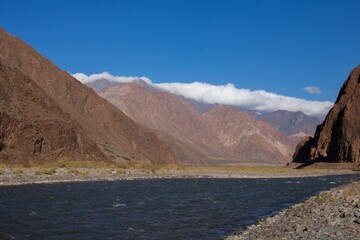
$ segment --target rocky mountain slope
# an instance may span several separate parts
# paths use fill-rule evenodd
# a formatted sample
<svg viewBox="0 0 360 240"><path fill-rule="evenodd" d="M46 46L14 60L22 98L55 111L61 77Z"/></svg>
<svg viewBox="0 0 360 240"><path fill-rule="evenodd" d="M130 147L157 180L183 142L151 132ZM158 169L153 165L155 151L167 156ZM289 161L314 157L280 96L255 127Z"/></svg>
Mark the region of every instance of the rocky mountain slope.
<svg viewBox="0 0 360 240"><path fill-rule="evenodd" d="M22 156L32 156L36 154L63 152L62 155L75 157L74 152L88 154L92 156L103 156L109 159L130 160L139 160L156 162L175 163L175 156L170 148L154 134L147 131L129 118L121 111L97 95L94 91L80 83L66 72L61 70L51 62L21 40L7 33L0 27L1 88L0 103L0 154L13 158L18 158Z"/></svg>
<svg viewBox="0 0 360 240"><path fill-rule="evenodd" d="M171 145L178 158L181 162L185 163L200 164L209 162L209 157L218 158L227 154L219 148L216 141L216 137L204 129L199 115L195 109L189 104L171 93L158 91L154 92L148 91L149 87L145 87L146 82L140 85L139 82L120 84L110 88L99 94L120 109L128 116L143 125L151 129L158 131L160 136L169 144Z"/></svg>
<svg viewBox="0 0 360 240"><path fill-rule="evenodd" d="M258 122L248 114L232 107L214 106L208 111L200 112L189 101L170 93L154 89L145 82L137 81L132 83L125 83L110 87L98 94L103 97L123 111L128 116L143 125L158 132L162 139L170 145L180 161L184 163L209 164L220 164L244 162L259 163L282 163L289 162L295 143L265 122Z"/></svg>
<svg viewBox="0 0 360 240"><path fill-rule="evenodd" d="M334 106L329 112L324 121L317 129L313 138L311 137L299 144L293 158L295 162L308 163L316 161L339 162L351 162L360 163L360 120L359 116L360 110L360 64L352 71L340 90L339 94Z"/></svg>
<svg viewBox="0 0 360 240"><path fill-rule="evenodd" d="M307 135L313 136L315 132L317 125L321 124L321 119L317 117L311 117L299 111L298 112L294 112L283 110L279 110L268 114L262 115L258 118L271 124L275 128L281 132L288 136L294 136L294 137L298 136L302 138Z"/></svg>
<svg viewBox="0 0 360 240"><path fill-rule="evenodd" d="M272 163L273 162L288 162L288 156L291 156L295 142L284 135L265 122L257 121L247 113L239 110L232 107L220 105L201 115L205 125L211 128L211 131L214 132L220 142L221 146L232 153L254 162Z"/></svg>
<svg viewBox="0 0 360 240"><path fill-rule="evenodd" d="M242 111L245 111L257 120L260 121L264 121L270 124L276 129L286 135L292 137L296 141L301 141L304 137L309 136L313 136L315 132L317 125L322 124L322 119L318 117L309 116L300 111L296 112L289 111L285 110L279 110L269 113L261 113L257 111L239 108L235 107ZM218 104L209 104L189 99L184 98L184 100L188 102L198 110L196 111L203 113L209 111Z"/></svg>
<svg viewBox="0 0 360 240"><path fill-rule="evenodd" d="M104 157L101 151L91 139L81 130L80 126L72 121L67 113L61 110L60 106L53 100L27 76L1 58L0 59L0 154L1 158L8 159L20 158L20 160L25 160L30 156L48 158L60 158L67 154L76 155L81 155L84 157L99 158Z"/></svg>

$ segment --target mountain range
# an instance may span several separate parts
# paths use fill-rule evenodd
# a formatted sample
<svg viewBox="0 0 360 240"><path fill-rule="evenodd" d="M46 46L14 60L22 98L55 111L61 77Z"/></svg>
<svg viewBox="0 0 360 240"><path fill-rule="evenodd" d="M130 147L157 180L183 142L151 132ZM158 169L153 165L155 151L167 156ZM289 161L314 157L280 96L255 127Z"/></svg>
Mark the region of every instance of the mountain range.
<svg viewBox="0 0 360 240"><path fill-rule="evenodd" d="M262 113L255 111L244 109L240 109L238 110L246 111L257 120L261 121L265 121L284 134L300 140L306 136L313 136L316 129L317 125L321 124L323 119L317 117L309 116L300 111L294 112L283 110L279 110L272 112L268 113L264 112ZM90 87L97 92L100 93L105 91L109 88L113 86L119 85L119 83L117 82L110 81L106 79L98 79L85 84ZM208 111L218 105L216 104L210 104L190 99L180 96L179 97L193 106L198 112L203 113ZM137 84L143 86L147 90L151 92L159 92L163 90L151 85L140 79L133 81Z"/></svg>
<svg viewBox="0 0 360 240"><path fill-rule="evenodd" d="M232 164L248 162L253 163L272 163L283 164L291 160L294 148L298 139L291 136L293 132L281 132L269 123L281 125L288 120L287 126L297 133L310 134L315 131L315 124L311 125L313 121L319 119L309 117L304 114L282 111L275 112L267 116L277 116L286 113L289 117L285 119L280 117L282 122L267 122L266 118L256 119L250 114L235 107L220 105L211 105L187 99L165 91L140 79L129 83L115 83L103 78L85 84L94 89L101 96L116 106L132 119L144 126L156 132L173 150L178 160L185 164ZM280 130L287 130L286 126ZM294 123L298 124L293 127Z"/></svg>
<svg viewBox="0 0 360 240"><path fill-rule="evenodd" d="M100 160L133 161L206 165L249 163L256 164L284 164L290 161L299 136L311 135L318 121L300 112L279 111L265 115L254 114L234 107L215 104L210 105L192 100L167 92L140 79L129 83L115 83L102 78L84 85L71 76L68 72L63 71L20 39L13 36L0 27L0 159L6 161L54 160L65 158L76 160L91 159Z"/></svg>

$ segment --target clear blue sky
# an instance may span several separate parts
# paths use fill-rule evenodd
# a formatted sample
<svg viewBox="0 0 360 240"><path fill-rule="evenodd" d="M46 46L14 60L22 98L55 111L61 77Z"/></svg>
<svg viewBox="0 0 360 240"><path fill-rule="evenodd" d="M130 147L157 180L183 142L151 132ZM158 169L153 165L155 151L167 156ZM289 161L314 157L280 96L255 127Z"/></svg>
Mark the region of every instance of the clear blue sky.
<svg viewBox="0 0 360 240"><path fill-rule="evenodd" d="M170 0L158 1L154 0L102 1L51 0L47 1L25 0L0 0L0 25L7 31L21 38L64 70L89 74L107 71L114 75L129 76L147 76L155 82L189 82L198 81L216 84L234 83L237 88L261 89L279 94L313 100L335 100L340 87L351 69L360 63L360 1L304 0L267 1L215 0ZM312 95L302 89L307 86L318 86L323 93L319 95Z"/></svg>

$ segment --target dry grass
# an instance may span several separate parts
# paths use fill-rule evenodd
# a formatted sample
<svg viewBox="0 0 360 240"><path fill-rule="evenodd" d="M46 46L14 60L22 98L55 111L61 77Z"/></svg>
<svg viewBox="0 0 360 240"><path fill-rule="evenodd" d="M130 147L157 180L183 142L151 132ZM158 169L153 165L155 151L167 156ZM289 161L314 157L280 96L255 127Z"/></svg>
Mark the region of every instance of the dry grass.
<svg viewBox="0 0 360 240"><path fill-rule="evenodd" d="M3 175L5 172L6 165L2 164L0 164L0 175Z"/></svg>
<svg viewBox="0 0 360 240"><path fill-rule="evenodd" d="M55 173L56 173L56 169L58 168L55 167L46 167L42 168L37 168L35 171L35 175L51 175Z"/></svg>
<svg viewBox="0 0 360 240"><path fill-rule="evenodd" d="M330 200L330 204L334 206L338 205L339 201L340 200L335 197L331 197Z"/></svg>
<svg viewBox="0 0 360 240"><path fill-rule="evenodd" d="M355 181L351 181L353 182L350 182L347 189L345 193L348 196L353 196L357 194L358 194L359 190L358 188L359 186Z"/></svg>
<svg viewBox="0 0 360 240"><path fill-rule="evenodd" d="M15 175L20 175L24 173L24 169L19 167L15 167L17 168L13 168L12 170Z"/></svg>

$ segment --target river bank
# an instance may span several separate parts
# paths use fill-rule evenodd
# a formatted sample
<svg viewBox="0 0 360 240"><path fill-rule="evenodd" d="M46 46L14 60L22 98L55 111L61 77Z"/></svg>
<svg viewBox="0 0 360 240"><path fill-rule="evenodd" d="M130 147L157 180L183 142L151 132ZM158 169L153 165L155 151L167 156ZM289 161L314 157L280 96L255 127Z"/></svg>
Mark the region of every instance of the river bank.
<svg viewBox="0 0 360 240"><path fill-rule="evenodd" d="M322 192L309 198L302 203L293 206L280 212L272 217L261 220L256 224L248 227L244 230L238 232L233 235L226 238L226 240L261 239L360 239L360 182L352 182L352 183Z"/></svg>
<svg viewBox="0 0 360 240"><path fill-rule="evenodd" d="M286 168L282 168L230 167L173 167L151 168L131 168L127 169L119 168L83 168L79 167L75 168L60 167L56 168L32 167L28 168L15 168L5 167L0 170L0 185L16 185L42 183L71 182L88 181L108 181L123 180L146 179L173 178L278 178L301 177L308 177L330 175L354 174L352 170L339 169L328 169L298 170Z"/></svg>

